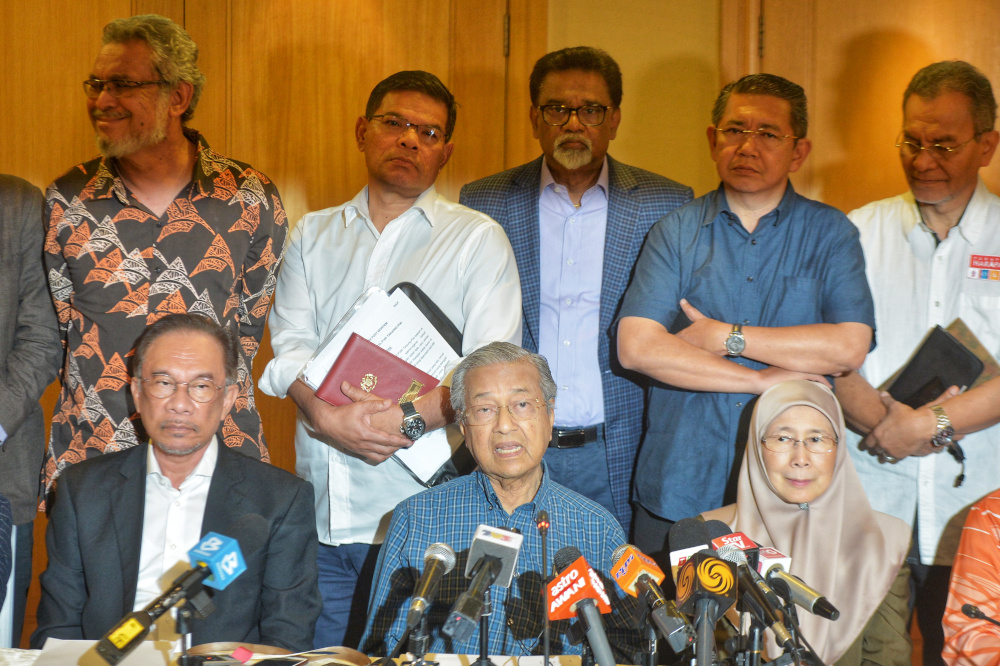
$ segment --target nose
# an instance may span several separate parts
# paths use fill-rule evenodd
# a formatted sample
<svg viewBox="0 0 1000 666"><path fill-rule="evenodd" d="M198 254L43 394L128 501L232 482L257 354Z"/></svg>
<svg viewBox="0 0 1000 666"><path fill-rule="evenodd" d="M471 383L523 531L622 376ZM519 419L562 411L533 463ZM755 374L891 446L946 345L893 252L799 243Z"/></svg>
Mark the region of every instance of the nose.
<svg viewBox="0 0 1000 666"><path fill-rule="evenodd" d="M184 385L178 385L173 393L165 399L164 407L169 411L176 413L190 413L196 408L196 404L187 391L188 387L185 383Z"/></svg>
<svg viewBox="0 0 1000 666"><path fill-rule="evenodd" d="M415 150L417 150L419 146L417 128L411 125L406 127L405 127L399 136L398 142L401 146Z"/></svg>
<svg viewBox="0 0 1000 666"><path fill-rule="evenodd" d="M494 429L495 431L505 433L509 432L514 429L516 425L511 413L506 405L499 409L496 423Z"/></svg>
<svg viewBox="0 0 1000 666"><path fill-rule="evenodd" d="M793 448L791 454L791 465L798 467L808 467L811 463L811 455L803 442L798 441L793 444Z"/></svg>
<svg viewBox="0 0 1000 666"><path fill-rule="evenodd" d="M737 151L741 154L755 154L757 149L757 142L754 140L759 137L754 133L746 133L741 135L741 139L737 145Z"/></svg>
<svg viewBox="0 0 1000 666"><path fill-rule="evenodd" d="M930 170L939 167L938 163L932 155L930 150L919 150L917 154L912 157L913 165L917 170L924 171Z"/></svg>

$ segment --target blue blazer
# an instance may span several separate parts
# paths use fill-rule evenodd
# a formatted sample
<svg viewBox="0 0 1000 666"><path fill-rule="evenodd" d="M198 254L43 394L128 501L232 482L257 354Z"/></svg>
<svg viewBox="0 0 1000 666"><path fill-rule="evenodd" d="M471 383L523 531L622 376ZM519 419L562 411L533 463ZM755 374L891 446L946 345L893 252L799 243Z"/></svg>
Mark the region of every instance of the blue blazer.
<svg viewBox="0 0 1000 666"><path fill-rule="evenodd" d="M602 378L605 418L605 433L612 492L618 518L627 529L631 521L629 498L634 465L643 426L645 378L623 369L617 359L614 323L641 247L650 228L659 218L694 198L692 189L659 175L621 163L608 156L609 186L607 225L605 240L600 317L601 342L599 346L599 362ZM520 275L522 295L523 347L534 352L538 351L540 304L539 204L542 156L532 162L470 183L461 189L460 203L489 215L504 228L512 245Z"/></svg>

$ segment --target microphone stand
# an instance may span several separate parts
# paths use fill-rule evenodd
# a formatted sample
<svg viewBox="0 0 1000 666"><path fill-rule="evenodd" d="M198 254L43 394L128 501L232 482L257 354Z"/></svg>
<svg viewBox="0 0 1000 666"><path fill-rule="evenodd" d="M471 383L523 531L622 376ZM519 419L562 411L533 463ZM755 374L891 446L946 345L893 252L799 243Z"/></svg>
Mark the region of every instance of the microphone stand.
<svg viewBox="0 0 1000 666"><path fill-rule="evenodd" d="M178 658L177 662L178 666L193 666L194 662L189 654L192 640L191 630L192 610L185 605L177 609L177 614L175 622L176 632L180 637L181 654Z"/></svg>
<svg viewBox="0 0 1000 666"><path fill-rule="evenodd" d="M491 592L488 586L484 592L484 610L480 617L479 658L470 666L496 666L489 658L489 650L488 646L489 638L489 634L488 619L492 611Z"/></svg>
<svg viewBox="0 0 1000 666"><path fill-rule="evenodd" d="M642 626L643 635L641 657L639 666L657 666L658 656L658 633L647 612L646 618Z"/></svg>
<svg viewBox="0 0 1000 666"><path fill-rule="evenodd" d="M417 626L416 631L409 636L409 645L410 651L414 656L413 661L403 661L403 666L438 666L438 662L427 661L425 658L429 642L429 634L427 620L427 614L424 614Z"/></svg>
<svg viewBox="0 0 1000 666"><path fill-rule="evenodd" d="M714 623L708 619L717 615L718 602L713 599L700 599L696 605L697 612L696 621L697 640L696 645L696 666L709 666L713 665Z"/></svg>
<svg viewBox="0 0 1000 666"><path fill-rule="evenodd" d="M543 640L543 666L550 666L550 621L547 606L548 602L547 593L547 585L552 580L548 572L547 553L547 535L549 527L548 514L543 510L537 514L537 525L541 538L541 567L543 575L543 582L541 591L542 599L542 606L544 619Z"/></svg>

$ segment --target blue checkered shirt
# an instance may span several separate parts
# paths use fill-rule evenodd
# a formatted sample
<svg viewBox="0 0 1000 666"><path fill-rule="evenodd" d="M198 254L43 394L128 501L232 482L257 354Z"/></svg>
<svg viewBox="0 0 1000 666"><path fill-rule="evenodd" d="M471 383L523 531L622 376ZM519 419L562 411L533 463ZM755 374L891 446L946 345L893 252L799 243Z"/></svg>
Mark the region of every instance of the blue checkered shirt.
<svg viewBox="0 0 1000 666"><path fill-rule="evenodd" d="M600 574L612 600L613 612L603 617L608 637L621 663L633 663L631 656L638 644L638 633L630 627L635 600L625 596L609 576L614 549L627 540L618 522L601 506L550 480L546 471L534 500L506 514L487 477L478 471L412 497L397 505L380 553L368 613L368 625L361 644L366 653L383 655L391 651L405 631L409 598L422 573L424 552L430 543L443 542L454 548L458 560L452 572L443 577L428 613L429 653L478 654L479 628L466 641L456 642L440 633L453 604L470 583L464 576L469 549L476 527L481 524L519 531L525 536L510 589L491 586L492 613L489 617L489 653L509 655L540 654L543 625L541 538L534 519L539 509L548 511L550 522L547 549L550 570L554 553L566 546L577 546L593 569ZM551 654L579 654L581 646L568 644L569 621L551 623Z"/></svg>

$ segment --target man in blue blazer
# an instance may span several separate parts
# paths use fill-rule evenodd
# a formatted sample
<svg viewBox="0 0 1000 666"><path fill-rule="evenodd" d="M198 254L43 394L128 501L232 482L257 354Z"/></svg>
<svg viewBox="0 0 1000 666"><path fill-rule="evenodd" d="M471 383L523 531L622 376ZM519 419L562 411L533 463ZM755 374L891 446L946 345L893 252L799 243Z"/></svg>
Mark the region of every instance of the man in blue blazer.
<svg viewBox="0 0 1000 666"><path fill-rule="evenodd" d="M312 648L314 626L321 606L317 582L315 517L311 484L282 470L243 455L219 443L216 432L237 398L238 350L230 332L202 315L178 314L166 316L150 326L136 347L132 394L150 443L73 464L57 481L47 534L48 565L41 577L42 594L38 610L38 627L30 643L39 648L47 638L98 640L130 611L142 609L189 567L187 552L209 531L238 539L248 569L223 590L209 591L217 610L205 619L192 621L192 643L232 641L271 645L298 651ZM174 621L167 613L156 624L149 638L173 640Z"/></svg>
<svg viewBox="0 0 1000 666"><path fill-rule="evenodd" d="M546 357L556 378L560 406L545 460L555 480L607 507L627 531L632 520L629 493L644 414L644 379L620 367L611 328L647 232L655 221L692 198L692 189L661 176L623 164L606 155L610 141L615 138L621 115L622 82L619 66L605 51L589 47L574 47L546 54L535 64L529 83L532 104L530 115L534 134L545 154L532 162L468 184L462 189L460 203L492 216L506 231L514 251L521 280L523 311L523 347Z"/></svg>

